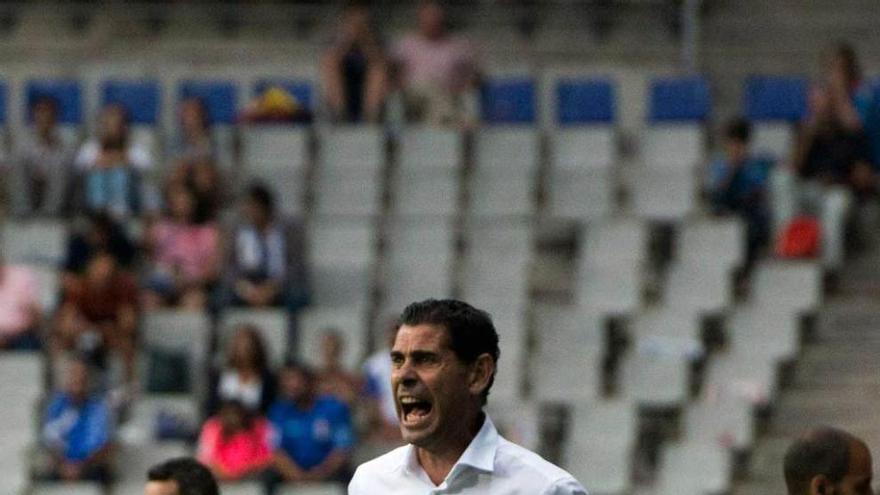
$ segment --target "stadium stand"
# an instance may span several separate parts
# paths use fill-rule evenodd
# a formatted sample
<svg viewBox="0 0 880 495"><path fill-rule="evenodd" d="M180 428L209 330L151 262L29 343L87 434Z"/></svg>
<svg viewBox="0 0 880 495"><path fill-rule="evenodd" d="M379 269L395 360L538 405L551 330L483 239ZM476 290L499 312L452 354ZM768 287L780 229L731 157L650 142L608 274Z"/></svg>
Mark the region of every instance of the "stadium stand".
<svg viewBox="0 0 880 495"><path fill-rule="evenodd" d="M13 145L34 100L45 95L58 100L63 131L79 142L93 110L111 102L125 106L132 121L133 139L146 142L162 164L177 128L170 124L178 102L194 97L204 101L216 146L216 162L229 177L232 198L254 181L264 181L277 195L283 216L304 221L310 302L305 308L236 309L213 305L203 314L168 307L140 316L139 367L144 379L119 412L117 478L108 493L139 494L147 467L168 457L193 453L191 437L201 423L209 367L218 361L235 326L252 322L265 339L274 368L289 358L317 366L321 333L333 327L345 338L345 369L357 372L367 355L382 346L378 325L414 299L457 296L491 312L501 335L501 367L487 406L507 435L563 464L594 494L734 494L749 471L748 455L760 444L766 415L782 402L787 368L804 359L804 326L827 308L821 263L816 260L781 260L764 253L738 287L746 256L746 228L739 219L709 217L701 193L700 171L714 145L710 133L714 121L735 105L754 126L753 151L781 162L787 159L807 110L809 80L794 66L788 76L764 69L737 80L736 106L715 75L672 74L652 66L639 73L644 92L633 98L632 83L578 59L584 76L553 78L547 89L540 73L553 65L540 63L526 76L487 73L480 94L481 124L472 129L407 126L334 126L323 120L320 81L290 76L280 63L276 73L247 67L248 78L224 78L195 64L171 78L139 73L101 78L93 89L75 69L63 77L45 77L25 66L0 84L0 120ZM35 412L46 391L47 359L42 354L0 353L0 432L7 447L0 454L0 493L84 494L107 493L95 482L61 483L28 479L37 441ZM64 299L65 281L61 271L73 220L66 218L4 218L0 234L0 261L35 267L45 312L50 315ZM236 53L219 56L237 41L226 38L220 22L193 22L192 18L216 19L216 13L186 5L159 20L158 44L168 51L197 42L229 66ZM311 125L240 122L246 100L276 86L283 88L316 117ZM571 230L570 242L553 253L565 258L563 297L548 297L536 289L536 273L546 268L546 226L560 220ZM158 350L184 356L191 377L185 392L152 392L146 377ZM534 41L545 51L583 55L565 39L583 41L584 34L568 28L554 38L540 30ZM47 30L46 16L25 8L16 14L16 39ZM344 493L342 484L283 486L281 495ZM239 19L241 33L281 28L260 18L265 6L254 6L253 14ZM224 483L223 494L262 494L262 483ZM308 7L270 14L309 25ZM540 22L577 23L583 11L567 20L553 9ZM121 27L94 17L86 31ZM218 222L226 231L234 209L230 200ZM123 19L125 13L110 7L110 19ZM467 33L488 30L476 20ZM517 47L497 48L493 53L516 53ZM136 8L128 24L140 25ZM638 127L624 125L635 113ZM707 336L720 331L720 344ZM141 231L137 220L126 227Z"/></svg>

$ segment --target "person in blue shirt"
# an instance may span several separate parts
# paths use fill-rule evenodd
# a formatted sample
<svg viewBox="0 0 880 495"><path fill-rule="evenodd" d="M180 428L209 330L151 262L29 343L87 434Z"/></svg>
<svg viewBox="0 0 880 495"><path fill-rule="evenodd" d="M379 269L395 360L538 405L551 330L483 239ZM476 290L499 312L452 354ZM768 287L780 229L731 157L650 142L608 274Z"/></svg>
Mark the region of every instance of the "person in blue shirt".
<svg viewBox="0 0 880 495"><path fill-rule="evenodd" d="M750 123L740 118L736 118L727 123L724 132L724 155L713 161L708 169L707 187L713 212L719 215L733 214L741 217L747 226L748 249L746 267L749 268L769 239L770 217L766 199L767 178L771 164L765 160L750 156L748 150L751 133Z"/></svg>
<svg viewBox="0 0 880 495"><path fill-rule="evenodd" d="M90 388L89 366L85 360L77 358L71 361L65 375L66 382L65 389L54 394L45 411L41 434L42 445L47 449L52 460L48 475L50 479L69 481L85 480L107 482L110 476L109 464L112 451L112 414L107 402L100 396L92 395Z"/></svg>
<svg viewBox="0 0 880 495"><path fill-rule="evenodd" d="M280 376L280 398L269 410L268 417L275 430L275 447L274 472L270 477L270 493L277 482L318 481L334 481L347 482L351 473L349 462L354 441L353 429L350 411L344 403L329 395L318 395L316 377L313 371L301 364L289 363L282 370Z"/></svg>

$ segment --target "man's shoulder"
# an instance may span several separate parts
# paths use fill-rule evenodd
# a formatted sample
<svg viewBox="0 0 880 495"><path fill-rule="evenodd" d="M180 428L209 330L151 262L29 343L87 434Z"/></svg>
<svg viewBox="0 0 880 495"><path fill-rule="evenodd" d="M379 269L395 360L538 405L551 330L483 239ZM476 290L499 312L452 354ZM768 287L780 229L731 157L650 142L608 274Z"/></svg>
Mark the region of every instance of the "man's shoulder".
<svg viewBox="0 0 880 495"><path fill-rule="evenodd" d="M570 473L546 460L536 453L500 437L496 460L496 469L501 468L507 470L519 476L525 476L529 479L548 487L558 483L571 482L577 483Z"/></svg>
<svg viewBox="0 0 880 495"><path fill-rule="evenodd" d="M384 454L362 464L357 469L353 478L362 480L366 477L367 478L388 473L403 465L405 461L409 446L405 445L396 448Z"/></svg>

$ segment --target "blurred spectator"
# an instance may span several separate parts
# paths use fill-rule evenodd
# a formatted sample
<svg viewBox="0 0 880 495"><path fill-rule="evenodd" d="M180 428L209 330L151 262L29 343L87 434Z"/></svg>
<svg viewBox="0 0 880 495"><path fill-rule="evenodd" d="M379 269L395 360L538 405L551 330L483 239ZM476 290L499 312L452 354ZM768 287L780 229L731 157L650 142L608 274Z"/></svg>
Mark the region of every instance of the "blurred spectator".
<svg viewBox="0 0 880 495"><path fill-rule="evenodd" d="M107 252L115 258L120 267L127 268L131 266L134 261L136 250L123 227L110 217L102 212L88 216L86 224L82 231L73 233L68 241L67 250L63 269L64 273L62 283L65 290L69 290L79 276L84 274L89 261L99 252Z"/></svg>
<svg viewBox="0 0 880 495"><path fill-rule="evenodd" d="M392 60L397 83L403 91L406 119L410 121L449 125L474 123L476 119L475 88L479 72L476 51L469 41L448 32L446 14L439 2L429 0L421 3L418 9L418 30L403 37L392 49Z"/></svg>
<svg viewBox="0 0 880 495"><path fill-rule="evenodd" d="M751 266L761 248L765 246L769 238L769 213L766 201L767 174L770 166L766 161L750 156L748 151L751 132L749 122L738 118L732 120L726 125L724 133L724 156L713 161L709 169L708 186L713 210L717 214L733 214L738 216L746 223L748 244L746 267Z"/></svg>
<svg viewBox="0 0 880 495"><path fill-rule="evenodd" d="M826 59L823 82L810 92L810 115L804 123L793 157L793 171L803 182L797 183L795 178L783 171L776 176L774 182L774 200L777 219L784 224L800 211L814 212L820 221L823 265L832 273L843 263L845 229L854 198L861 202L876 194L876 174L871 164L871 150L863 119L856 105L856 95L861 76L855 52L848 45L842 44L834 48Z"/></svg>
<svg viewBox="0 0 880 495"><path fill-rule="evenodd" d="M302 236L300 232L291 230L292 226L285 226L275 215L275 205L273 196L267 188L261 185L253 185L247 191L243 209L244 222L238 226L234 233L232 251L232 282L233 304L255 307L278 306L297 297L304 297L304 269L302 261Z"/></svg>
<svg viewBox="0 0 880 495"><path fill-rule="evenodd" d="M324 331L320 341L320 353L322 361L318 374L317 385L319 394L332 396L352 407L356 404L362 385L358 376L346 370L341 360L344 352L346 343L340 333L336 330L331 328Z"/></svg>
<svg viewBox="0 0 880 495"><path fill-rule="evenodd" d="M108 482L110 477L113 428L111 411L105 399L99 395L92 393L88 365L83 359L73 359L69 364L64 375L65 379L64 390L54 393L44 414L41 432L41 444L48 451L50 458L47 466L42 469L46 473L38 473L52 479L68 481L86 480Z"/></svg>
<svg viewBox="0 0 880 495"><path fill-rule="evenodd" d="M209 415L216 413L222 401L236 400L250 410L264 414L275 399L277 387L277 381L269 366L265 344L256 328L247 324L237 328L226 348L226 362L223 368L212 376L212 383L207 410Z"/></svg>
<svg viewBox="0 0 880 495"><path fill-rule="evenodd" d="M367 358L363 366L363 374L365 382L364 392L368 400L370 430L374 440L381 441L400 441L400 435L399 422L396 409L396 403L391 386L391 378L392 366L390 353L399 323L396 318L388 324L385 345Z"/></svg>
<svg viewBox="0 0 880 495"><path fill-rule="evenodd" d="M70 143L65 142L60 135L57 124L58 105L55 99L47 97L36 100L32 107L34 127L17 140L17 146L11 170L10 195L14 214L19 215L37 214L55 216L65 213L64 207L68 194L68 185L72 174L73 150Z"/></svg>
<svg viewBox="0 0 880 495"><path fill-rule="evenodd" d="M201 224L196 221L197 205L195 195L185 186L171 185L167 193L168 214L149 228L145 238L147 250L150 254L150 272L143 299L145 307L155 308L171 304L194 310L203 309L206 305L209 290L218 277L220 256L219 249L219 231L213 223Z"/></svg>
<svg viewBox="0 0 880 495"><path fill-rule="evenodd" d="M276 430L276 449L270 486L279 481L347 481L350 477L350 457L354 442L352 424L348 407L333 397L318 394L314 373L306 367L290 363L280 372L281 398L270 410L269 418Z"/></svg>
<svg viewBox="0 0 880 495"><path fill-rule="evenodd" d="M105 351L110 350L119 354L124 364L126 381L129 385L133 384L135 368L135 335L138 317L138 293L136 284L132 275L120 268L115 257L109 253L102 251L95 254L88 263L85 274L72 280L71 285L64 295L63 301L56 317L56 327L50 342L54 362L58 363L65 351L77 350L88 355L99 364L104 365Z"/></svg>
<svg viewBox="0 0 880 495"><path fill-rule="evenodd" d="M272 453L270 439L272 429L269 422L263 417L252 411L238 401L229 401L222 404L217 414L205 423L199 436L197 459L211 469L218 480L229 481L246 479L259 475L272 461Z"/></svg>
<svg viewBox="0 0 880 495"><path fill-rule="evenodd" d="M83 171L95 168L109 168L121 162L129 164L136 170L143 171L151 169L154 165L150 150L141 144L130 142L128 116L123 106L111 104L104 107L101 111L98 124L98 136L84 143L77 154L75 162L77 169Z"/></svg>
<svg viewBox="0 0 880 495"><path fill-rule="evenodd" d="M214 161L208 158L198 158L200 159L187 160L178 162L170 174L167 183L167 187L186 187L193 191L196 201L195 218L197 222L214 221L226 200L226 187L223 176Z"/></svg>
<svg viewBox="0 0 880 495"><path fill-rule="evenodd" d="M212 161L215 156L215 144L211 134L209 114L204 102L198 98L190 98L181 102L178 110L179 122L179 134L169 150L169 155L175 164L196 162L204 160Z"/></svg>
<svg viewBox="0 0 880 495"><path fill-rule="evenodd" d="M322 87L333 121L354 123L361 122L379 122L387 89L387 62L380 40L371 23L369 9L363 5L352 3L344 11L335 37L330 46L322 56L321 67Z"/></svg>
<svg viewBox="0 0 880 495"><path fill-rule="evenodd" d="M38 330L42 320L39 285L35 275L28 266L6 264L0 252L0 349L15 350L35 350L40 348L40 342Z"/></svg>

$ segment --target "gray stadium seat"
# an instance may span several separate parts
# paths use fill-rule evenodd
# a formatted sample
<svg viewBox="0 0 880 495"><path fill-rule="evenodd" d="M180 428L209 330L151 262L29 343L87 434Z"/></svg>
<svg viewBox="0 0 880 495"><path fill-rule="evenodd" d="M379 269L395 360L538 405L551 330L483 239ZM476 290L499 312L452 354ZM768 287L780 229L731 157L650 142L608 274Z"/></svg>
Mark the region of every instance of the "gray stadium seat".
<svg viewBox="0 0 880 495"><path fill-rule="evenodd" d="M521 399L501 398L495 395L495 389L494 384L486 407L487 413L502 436L512 442L532 450L537 450L540 446L541 410L539 404Z"/></svg>
<svg viewBox="0 0 880 495"><path fill-rule="evenodd" d="M56 308L59 302L60 280L58 268L43 266L31 266L30 268L34 271L39 287L40 301L41 307L46 315L52 314Z"/></svg>
<svg viewBox="0 0 880 495"><path fill-rule="evenodd" d="M636 349L633 354L628 356L623 363L621 381L623 393L623 397L636 402L641 406L657 408L672 408L680 406L687 398L688 394L690 361L686 357L674 352L666 352L662 349L649 346Z"/></svg>
<svg viewBox="0 0 880 495"><path fill-rule="evenodd" d="M694 358L702 356L703 348L699 320L693 312L675 306L650 309L641 313L634 318L631 324L631 337L640 352L658 352L666 354L674 354Z"/></svg>
<svg viewBox="0 0 880 495"><path fill-rule="evenodd" d="M696 208L697 198L697 179L694 170L665 169L644 167L638 171L637 178L632 191L633 210L636 215L643 218L660 221L678 221L690 214Z"/></svg>
<svg viewBox="0 0 880 495"><path fill-rule="evenodd" d="M572 409L569 430L563 451L562 466L589 488L591 494L618 494L629 493L631 486L631 477L634 447L636 442L637 430L636 408L634 404L624 401L596 401L576 404Z"/></svg>
<svg viewBox="0 0 880 495"><path fill-rule="evenodd" d="M648 246L648 229L644 222L634 219L625 219L606 222L591 223L586 231L579 256L582 261L586 259L589 264L600 265L622 266L642 263L647 260Z"/></svg>
<svg viewBox="0 0 880 495"><path fill-rule="evenodd" d="M527 303L528 293L528 280L531 262L532 238L531 225L525 222L476 221L469 224L465 235L467 248L463 263L461 286L462 297L476 306L496 311L506 307L521 312Z"/></svg>
<svg viewBox="0 0 880 495"><path fill-rule="evenodd" d="M523 396L523 386L529 375L527 348L527 337L522 313L504 313L495 311L490 307L488 307L493 319L494 324L499 335L499 347L501 355L492 389L491 396L501 401L510 401L521 400Z"/></svg>
<svg viewBox="0 0 880 495"><path fill-rule="evenodd" d="M475 167L471 177L469 191L469 214L480 217L523 216L533 214L535 205L534 196L537 177L539 150L538 134L532 128L495 128L480 130L476 136L475 153Z"/></svg>
<svg viewBox="0 0 880 495"><path fill-rule="evenodd" d="M793 148L794 136L794 131L791 124L787 122L774 122L754 122L752 125L752 136L750 146L752 153L761 156L766 156L774 159L778 161L783 161L788 158Z"/></svg>
<svg viewBox="0 0 880 495"><path fill-rule="evenodd" d="M656 169L668 169L693 171L697 165L704 162L704 133L701 125L692 123L655 123L646 129L643 135L641 153L644 164L647 168Z"/></svg>
<svg viewBox="0 0 880 495"><path fill-rule="evenodd" d="M388 244L384 269L385 309L398 312L409 303L431 297L435 298L450 296L453 289L452 271L453 267L453 232L449 222L414 218L396 220L390 225L386 237Z"/></svg>
<svg viewBox="0 0 880 495"><path fill-rule="evenodd" d="M722 393L710 393L700 400L692 404L687 408L684 419L684 438L689 442L721 442L738 450L745 450L751 447L754 441L755 433L755 421L753 415L753 405L748 401L734 395Z"/></svg>
<svg viewBox="0 0 880 495"><path fill-rule="evenodd" d="M162 453L162 448L174 452L182 452L185 444L173 442L155 442L155 430L157 418L160 412L169 414L195 427L200 426L201 414L201 404L195 394L148 394L142 396L135 401L131 410L131 419L121 427L118 435L124 445L123 449L131 450L131 456L137 456L137 450L143 448L148 450L154 447ZM147 452L145 463L150 461L150 456L159 456L155 453Z"/></svg>
<svg viewBox="0 0 880 495"><path fill-rule="evenodd" d="M822 270L818 263L806 261L768 261L757 266L754 271L752 283L753 289L751 297L751 301L756 304L773 306L779 308L788 308L797 312L806 312L814 310L822 303Z"/></svg>
<svg viewBox="0 0 880 495"><path fill-rule="evenodd" d="M239 325L246 324L254 324L263 338L271 363L275 366L281 365L288 356L289 342L289 325L287 312L280 309L229 309L223 313L220 320L218 350L224 352L227 343Z"/></svg>
<svg viewBox="0 0 880 495"><path fill-rule="evenodd" d="M285 214L296 215L304 212L307 191L308 139L307 131L301 127L283 126L256 126L243 129L242 137L242 163L246 181L259 180L264 182L276 192L279 210Z"/></svg>
<svg viewBox="0 0 880 495"><path fill-rule="evenodd" d="M743 398L756 405L765 405L774 399L778 391L777 374L777 362L769 357L756 353L751 350L741 350L733 349L729 352L715 356L710 360L705 373L704 388L718 392Z"/></svg>
<svg viewBox="0 0 880 495"><path fill-rule="evenodd" d="M704 313L721 313L733 303L733 278L730 270L723 267L717 267L703 268L680 264L676 264L669 269L666 282L664 304L669 307Z"/></svg>
<svg viewBox="0 0 880 495"><path fill-rule="evenodd" d="M796 314L783 308L777 308L771 305L758 305L750 304L736 307L729 318L727 324L731 348L741 351L763 356L779 362L785 362L796 358L800 350L800 320Z"/></svg>
<svg viewBox="0 0 880 495"><path fill-rule="evenodd" d="M298 323L297 327L298 335L297 353L300 360L313 366L317 366L321 364L320 340L325 330L331 328L337 331L344 341L344 353L341 361L349 371L355 372L359 370L365 353L368 331L366 325L367 317L363 309L354 307L346 308L327 308L316 307L303 310L298 316Z"/></svg>
<svg viewBox="0 0 880 495"><path fill-rule="evenodd" d="M638 265L599 265L588 263L579 269L576 291L577 303L583 309L611 315L621 315L633 312L642 305L643 288L642 284L643 268Z"/></svg>
<svg viewBox="0 0 880 495"><path fill-rule="evenodd" d="M368 302L371 294L378 242L376 229L370 220L347 220L323 218L310 223L307 237L309 257L311 261L310 278L312 289L312 303L319 307L365 306Z"/></svg>
<svg viewBox="0 0 880 495"><path fill-rule="evenodd" d="M54 266L58 266L64 258L68 233L67 225L63 222L50 220L35 220L37 221L19 222L6 221L0 229L0 241L3 246L0 250L6 262Z"/></svg>
<svg viewBox="0 0 880 495"><path fill-rule="evenodd" d="M194 380L192 387L194 391L202 390L208 385L205 376L207 372L212 323L207 314L195 311L167 310L145 312L142 322L142 331L141 335L144 349L161 349L180 352L185 351L189 357L190 370Z"/></svg>
<svg viewBox="0 0 880 495"><path fill-rule="evenodd" d="M120 478L119 482L124 486L131 486L140 481L141 494L143 490L143 486L146 474L152 466L176 457L192 455L191 450L182 442L162 442L137 445L120 445L117 451L116 462L121 467L117 471ZM136 492L125 491L119 495L135 495Z"/></svg>
<svg viewBox="0 0 880 495"><path fill-rule="evenodd" d="M263 483L256 481L240 481L238 482L222 482L220 485L220 491L222 495L253 495L263 493Z"/></svg>
<svg viewBox="0 0 880 495"><path fill-rule="evenodd" d="M365 126L335 128L320 135L320 158L316 178L316 210L319 215L353 215L370 216L379 214L381 210L381 187L382 171L386 162L384 154L384 137L381 128Z"/></svg>
<svg viewBox="0 0 880 495"><path fill-rule="evenodd" d="M569 404L596 399L601 394L604 345L600 316L575 311L561 312L551 319L543 318L536 333L537 347L532 375L535 384L534 392L537 400Z"/></svg>
<svg viewBox="0 0 880 495"><path fill-rule="evenodd" d="M424 127L415 127L404 130L400 135L397 165L391 178L392 206L393 213L401 215L429 215L450 216L456 214L459 196L459 176L464 157L463 140L461 134L456 131Z"/></svg>
<svg viewBox="0 0 880 495"><path fill-rule="evenodd" d="M572 219L597 219L607 217L614 212L615 197L614 164L614 130L609 126L596 126L587 128L558 130L552 136L552 166L548 185L549 199L549 211L553 217Z"/></svg>
<svg viewBox="0 0 880 495"><path fill-rule="evenodd" d="M727 493L730 489L732 468L732 456L730 452L716 442L702 443L685 442L668 446L663 452L658 477L658 495L705 494Z"/></svg>
<svg viewBox="0 0 880 495"><path fill-rule="evenodd" d="M738 268L745 261L746 249L747 244L745 226L739 218L730 217L722 219L706 219L686 222L680 230L676 245L676 258L679 263L692 266L705 267Z"/></svg>

